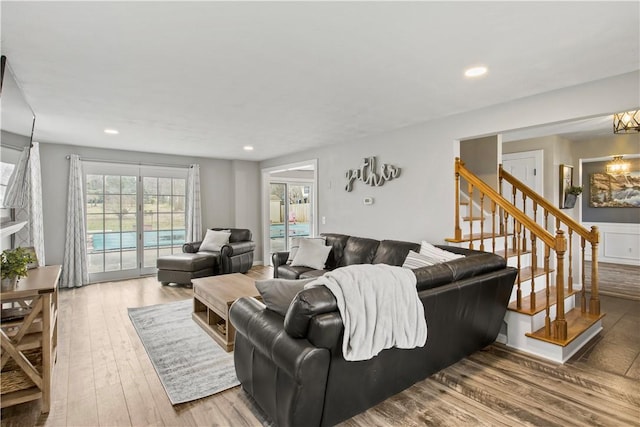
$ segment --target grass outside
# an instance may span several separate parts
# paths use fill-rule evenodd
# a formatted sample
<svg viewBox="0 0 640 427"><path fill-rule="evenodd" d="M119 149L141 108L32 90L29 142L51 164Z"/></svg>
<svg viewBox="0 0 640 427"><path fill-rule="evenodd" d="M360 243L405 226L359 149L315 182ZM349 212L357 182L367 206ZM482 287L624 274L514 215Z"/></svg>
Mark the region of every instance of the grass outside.
<svg viewBox="0 0 640 427"><path fill-rule="evenodd" d="M137 219L135 200L131 204L127 196L122 196L122 204L107 200L107 203L87 203L87 231L92 232L115 231L136 231ZM158 230L179 229L185 227L185 216L183 205L179 207L183 209L172 212L172 205L170 201L167 203L150 203L144 205L143 223L145 230Z"/></svg>

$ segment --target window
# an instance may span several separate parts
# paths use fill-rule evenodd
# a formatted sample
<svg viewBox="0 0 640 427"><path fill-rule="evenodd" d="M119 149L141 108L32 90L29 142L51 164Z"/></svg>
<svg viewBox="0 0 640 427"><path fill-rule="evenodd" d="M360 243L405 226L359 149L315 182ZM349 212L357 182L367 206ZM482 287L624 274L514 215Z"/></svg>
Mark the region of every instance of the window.
<svg viewBox="0 0 640 427"><path fill-rule="evenodd" d="M89 267L90 281L110 280L154 273L158 256L180 252L185 239L185 211L186 169L178 168L154 168L86 162L83 166L85 170L86 196L87 254Z"/></svg>
<svg viewBox="0 0 640 427"><path fill-rule="evenodd" d="M3 207L5 193L6 193L8 182L11 175L15 166L13 163L0 162L0 218L2 222L11 221L11 209Z"/></svg>
<svg viewBox="0 0 640 427"><path fill-rule="evenodd" d="M144 268L156 267L156 259L160 256L182 252L181 248L185 241L186 230L185 219L185 201L186 179L180 178L143 177L143 202L144 212L143 216L144 238Z"/></svg>

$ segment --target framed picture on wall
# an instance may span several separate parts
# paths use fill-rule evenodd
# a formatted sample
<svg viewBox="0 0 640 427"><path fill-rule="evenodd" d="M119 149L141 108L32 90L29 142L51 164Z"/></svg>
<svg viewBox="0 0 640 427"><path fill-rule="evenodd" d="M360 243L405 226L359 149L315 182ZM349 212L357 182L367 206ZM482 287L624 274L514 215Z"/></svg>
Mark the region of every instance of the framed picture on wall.
<svg viewBox="0 0 640 427"><path fill-rule="evenodd" d="M620 174L592 173L590 176L590 183L589 206L595 208L605 208L609 207L622 208L636 208L640 207L640 171L633 171L625 174Z"/></svg>
<svg viewBox="0 0 640 427"><path fill-rule="evenodd" d="M560 180L559 207L561 209L568 208L565 205L565 196L569 188L573 186L573 166L561 164L559 176Z"/></svg>

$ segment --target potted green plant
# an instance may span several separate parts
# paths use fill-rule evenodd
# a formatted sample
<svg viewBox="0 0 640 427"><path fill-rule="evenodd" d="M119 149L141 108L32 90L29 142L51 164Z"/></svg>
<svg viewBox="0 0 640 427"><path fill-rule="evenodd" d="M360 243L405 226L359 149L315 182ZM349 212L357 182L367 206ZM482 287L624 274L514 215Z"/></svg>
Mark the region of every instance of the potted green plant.
<svg viewBox="0 0 640 427"><path fill-rule="evenodd" d="M21 277L27 276L27 265L35 260L31 254L25 248L19 247L12 250L4 250L1 255L1 291L14 290L17 280Z"/></svg>
<svg viewBox="0 0 640 427"><path fill-rule="evenodd" d="M567 189L565 196L564 204L564 208L572 208L574 207L577 200L577 197L581 194L583 190L583 186L572 186Z"/></svg>

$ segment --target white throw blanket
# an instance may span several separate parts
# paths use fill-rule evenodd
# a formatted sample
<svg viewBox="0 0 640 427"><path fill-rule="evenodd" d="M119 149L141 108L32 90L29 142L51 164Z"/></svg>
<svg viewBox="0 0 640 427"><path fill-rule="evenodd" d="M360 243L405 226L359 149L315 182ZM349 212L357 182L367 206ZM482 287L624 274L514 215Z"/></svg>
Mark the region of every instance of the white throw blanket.
<svg viewBox="0 0 640 427"><path fill-rule="evenodd" d="M423 306L418 296L416 286L416 278L413 272L409 269L381 264L364 264L348 266L331 271L305 286L305 288L322 285L326 286L335 296L345 329L343 341L343 356L347 361L367 360L378 354L381 350L393 347L406 349L422 346L426 343L427 329Z"/></svg>

